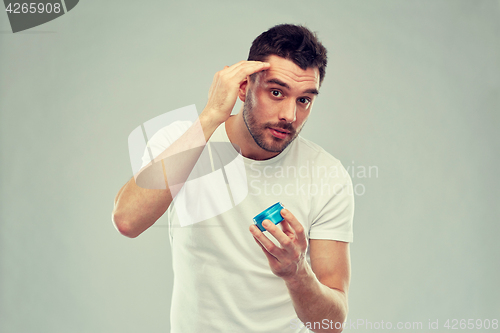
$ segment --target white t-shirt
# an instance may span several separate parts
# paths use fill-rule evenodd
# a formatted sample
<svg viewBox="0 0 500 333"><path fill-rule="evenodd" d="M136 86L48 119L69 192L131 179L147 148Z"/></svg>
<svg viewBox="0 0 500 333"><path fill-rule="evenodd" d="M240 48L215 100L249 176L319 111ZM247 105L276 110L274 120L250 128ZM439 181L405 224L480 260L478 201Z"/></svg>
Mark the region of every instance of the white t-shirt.
<svg viewBox="0 0 500 333"><path fill-rule="evenodd" d="M173 262L174 282L171 315L171 333L260 332L264 333L291 332L309 332L305 327L301 327L284 281L272 273L265 255L248 230L254 216L279 201L304 225L308 239L324 239L352 242L353 238L352 228L354 208L353 192L351 179L340 162L317 145L299 136L281 153L271 159L260 161L252 160L239 155L229 143L224 123L213 134L204 150L205 166L210 164L211 172L203 171L186 183L166 212L170 227ZM169 145L170 127L180 126L186 129L189 124L185 122L171 125L156 133L148 144L155 157ZM231 163L215 156L214 143L224 143L233 150L234 159ZM144 161L150 162L146 151ZM204 177L209 180L200 183ZM307 259L310 263L308 248ZM220 161L218 167L214 161Z"/></svg>

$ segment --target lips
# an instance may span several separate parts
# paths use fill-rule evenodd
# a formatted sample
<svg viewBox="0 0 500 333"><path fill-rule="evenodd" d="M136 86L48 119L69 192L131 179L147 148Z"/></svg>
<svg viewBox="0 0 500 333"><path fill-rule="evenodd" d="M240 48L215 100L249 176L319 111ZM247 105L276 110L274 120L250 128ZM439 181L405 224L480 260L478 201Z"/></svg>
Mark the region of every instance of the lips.
<svg viewBox="0 0 500 333"><path fill-rule="evenodd" d="M290 133L290 131L285 130L280 128L280 129L273 128L269 128L272 135L277 138L282 139L286 138Z"/></svg>

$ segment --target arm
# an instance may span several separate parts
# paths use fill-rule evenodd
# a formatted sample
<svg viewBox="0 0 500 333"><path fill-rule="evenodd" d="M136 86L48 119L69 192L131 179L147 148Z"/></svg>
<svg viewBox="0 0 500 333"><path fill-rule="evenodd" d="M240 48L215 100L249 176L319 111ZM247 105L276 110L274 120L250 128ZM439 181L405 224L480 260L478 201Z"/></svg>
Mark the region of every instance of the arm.
<svg viewBox="0 0 500 333"><path fill-rule="evenodd" d="M285 280L298 316L302 322L321 323L321 327L328 329L313 330L315 332L338 332L342 331L341 323L344 323L348 312L348 302L347 297L350 275L349 243L330 240L311 240L310 245L311 267L307 264L297 273L296 277Z"/></svg>
<svg viewBox="0 0 500 333"><path fill-rule="evenodd" d="M275 246L256 226L252 225L250 230L267 257L273 273L284 279L292 300L296 312L299 318L304 324L311 323L311 328L317 322L314 332L342 332L341 324L345 321L348 309L347 298L350 276L350 264L348 243L326 240L310 240L310 251L311 265L308 264L305 255L307 248L307 240L305 236L303 227L288 210L284 209L282 215L284 219L281 223L283 230L269 221L264 221L263 225L278 241L282 247ZM338 323L339 330L335 328L335 323Z"/></svg>
<svg viewBox="0 0 500 333"><path fill-rule="evenodd" d="M113 222L120 233L128 237L136 237L156 222L165 212L189 175L201 153L205 143L217 128L218 124L209 122L209 118L202 112L196 123L187 130L184 134L124 185L116 195L112 216ZM164 170L164 166L168 171L168 180Z"/></svg>
<svg viewBox="0 0 500 333"><path fill-rule="evenodd" d="M137 237L157 221L165 212L189 175L200 155L205 144L218 126L228 119L236 102L240 85L246 81L247 76L269 68L270 64L257 61L241 61L231 66L227 66L222 70L216 73L209 91L209 96L207 104L195 124L153 161L145 167L122 187L116 196L112 216L112 220L119 232L128 237Z"/></svg>

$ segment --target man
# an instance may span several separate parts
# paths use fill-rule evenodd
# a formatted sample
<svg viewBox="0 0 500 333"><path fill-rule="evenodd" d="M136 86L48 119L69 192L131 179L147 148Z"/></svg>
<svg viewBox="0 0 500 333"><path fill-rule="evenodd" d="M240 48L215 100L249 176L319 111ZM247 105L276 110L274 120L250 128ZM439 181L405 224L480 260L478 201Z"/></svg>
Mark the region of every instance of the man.
<svg viewBox="0 0 500 333"><path fill-rule="evenodd" d="M210 89L208 102L195 124L186 127L183 134L167 144L161 145L161 131L147 144L156 148L155 159L121 189L116 197L113 220L118 230L127 237L135 237L151 226L166 210L170 225L174 273L174 286L171 317L172 333L207 332L306 332L340 332L348 311L347 296L350 277L349 243L352 239L352 222L354 206L351 180L340 162L313 143L298 135L310 114L325 74L326 50L313 33L301 26L282 24L269 29L254 40L247 61L241 61L216 73ZM245 198L230 209L199 223L184 227L175 212L173 201L185 189L189 191L186 180L202 154L206 142L231 142L240 149L251 191ZM268 231L262 232L250 221L256 214L277 201L283 202L287 208L282 210L283 221L278 226L266 220L262 224ZM217 205L217 197L205 194L204 189L196 188L193 192L200 192L209 205ZM238 115L230 116L237 97L244 103ZM190 153L179 158L181 151ZM163 187L150 184L163 183Z"/></svg>

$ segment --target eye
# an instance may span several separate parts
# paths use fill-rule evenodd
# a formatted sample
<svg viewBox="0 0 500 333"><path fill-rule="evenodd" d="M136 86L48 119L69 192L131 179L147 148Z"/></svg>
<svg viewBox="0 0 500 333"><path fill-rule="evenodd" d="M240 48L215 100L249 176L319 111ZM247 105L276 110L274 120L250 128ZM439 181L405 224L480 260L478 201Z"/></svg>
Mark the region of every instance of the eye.
<svg viewBox="0 0 500 333"><path fill-rule="evenodd" d="M279 95L282 95L281 91L277 90L271 90L271 94L275 97L282 97Z"/></svg>
<svg viewBox="0 0 500 333"><path fill-rule="evenodd" d="M303 98L299 98L299 102L306 105L310 103L311 102L310 99L302 97Z"/></svg>

